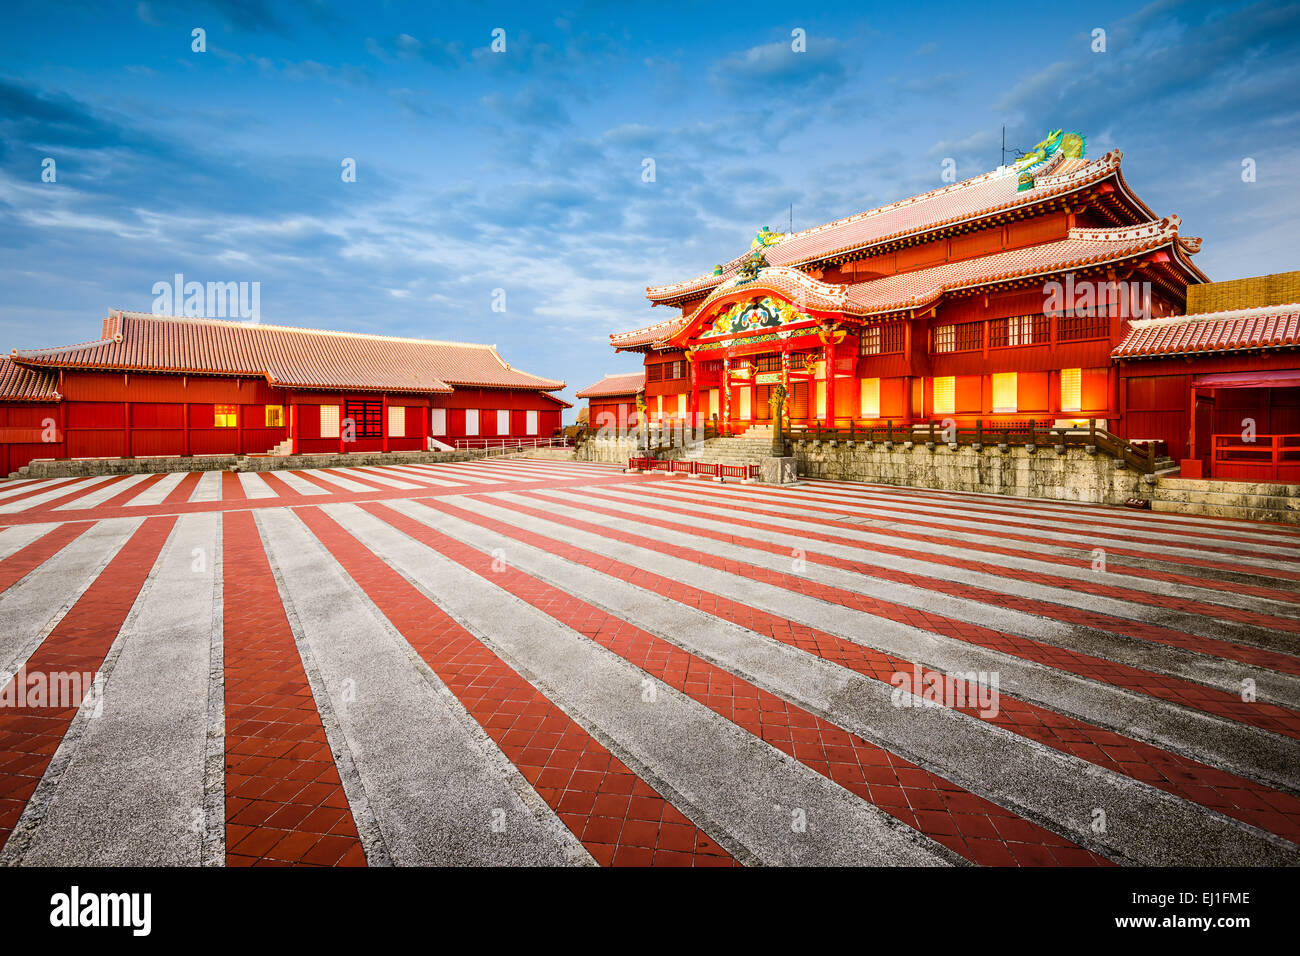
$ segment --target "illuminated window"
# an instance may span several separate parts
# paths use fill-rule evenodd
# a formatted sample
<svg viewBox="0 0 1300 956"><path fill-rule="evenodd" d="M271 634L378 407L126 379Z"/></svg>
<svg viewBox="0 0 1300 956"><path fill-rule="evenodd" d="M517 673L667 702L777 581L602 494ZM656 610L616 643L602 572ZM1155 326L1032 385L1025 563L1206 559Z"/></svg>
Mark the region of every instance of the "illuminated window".
<svg viewBox="0 0 1300 956"><path fill-rule="evenodd" d="M955 376L950 376L933 378L933 410L936 415L951 414L955 413Z"/></svg>
<svg viewBox="0 0 1300 956"><path fill-rule="evenodd" d="M321 405L320 410L320 438L339 438L339 405Z"/></svg>
<svg viewBox="0 0 1300 956"><path fill-rule="evenodd" d="M237 416L237 406L233 405L214 405L214 425L218 428L236 428L238 423Z"/></svg>
<svg viewBox="0 0 1300 956"><path fill-rule="evenodd" d="M1075 368L1061 369L1061 411L1080 411L1082 407L1081 394L1081 368Z"/></svg>
<svg viewBox="0 0 1300 956"><path fill-rule="evenodd" d="M860 415L864 418L878 418L880 414L880 378L875 378L862 379L861 387Z"/></svg>
<svg viewBox="0 0 1300 956"><path fill-rule="evenodd" d="M677 416L681 418L685 418L687 414L687 395L684 393L679 393L677 400Z"/></svg>
<svg viewBox="0 0 1300 956"><path fill-rule="evenodd" d="M405 437L406 428L405 407L389 407L388 414L388 433L389 437Z"/></svg>
<svg viewBox="0 0 1300 956"><path fill-rule="evenodd" d="M1011 372L1009 373L993 373L992 378L992 396L993 412L998 413L1009 413L1017 411L1017 373Z"/></svg>
<svg viewBox="0 0 1300 956"><path fill-rule="evenodd" d="M467 409L465 413L465 434L468 436L474 436L478 435L479 429L479 411L476 409Z"/></svg>
<svg viewBox="0 0 1300 956"><path fill-rule="evenodd" d="M282 427L284 424L284 408L280 405L267 405L265 408L265 423L266 427Z"/></svg>

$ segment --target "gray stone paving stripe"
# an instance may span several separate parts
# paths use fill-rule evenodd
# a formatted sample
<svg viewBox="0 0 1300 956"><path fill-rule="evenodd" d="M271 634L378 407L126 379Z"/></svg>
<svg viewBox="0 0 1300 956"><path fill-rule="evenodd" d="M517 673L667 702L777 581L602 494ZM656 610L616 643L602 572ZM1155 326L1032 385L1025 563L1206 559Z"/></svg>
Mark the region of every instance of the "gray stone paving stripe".
<svg viewBox="0 0 1300 956"><path fill-rule="evenodd" d="M442 475L473 484L501 484L511 480L520 481L534 481L538 479L532 477L511 479L492 466L487 466L469 463L448 463L439 466Z"/></svg>
<svg viewBox="0 0 1300 956"><path fill-rule="evenodd" d="M67 495L83 492L88 492L94 488L110 480L111 476L99 476L81 480L72 484L46 490L41 493L25 499L0 503L0 514L20 513L41 506L48 502Z"/></svg>
<svg viewBox="0 0 1300 956"><path fill-rule="evenodd" d="M949 851L673 688L649 679L645 672L492 583L417 542L360 508L333 504L324 509L379 556L483 640L590 733L598 733L616 755L725 847L729 838L762 863L799 865L894 864L923 865L957 862ZM806 811L806 832L792 832L790 807ZM646 701L647 688L653 688L653 701Z"/></svg>
<svg viewBox="0 0 1300 956"><path fill-rule="evenodd" d="M998 673L1001 690L1014 697L1268 784L1294 791L1300 790L1300 751L1295 740L1158 698L1148 696L952 638L655 551L570 527L568 519L591 520L584 511L539 502L527 495L503 492L488 496L536 508L540 504L554 517L545 521L481 501L450 497L445 500L515 526L624 562L900 658L950 675L974 672ZM621 529L637 535L643 530L631 519Z"/></svg>
<svg viewBox="0 0 1300 956"><path fill-rule="evenodd" d="M222 497L222 472L216 471L204 471L188 500L190 503L219 501Z"/></svg>
<svg viewBox="0 0 1300 956"><path fill-rule="evenodd" d="M1040 641L1121 663L1240 694L1243 678L1255 679L1269 701L1291 707L1300 706L1300 676L1126 635L1121 631L1090 627L919 586L893 582L862 573L835 568L808 559L796 576L897 604ZM870 565L928 575L941 580L962 580L960 576L929 572L943 567L845 546L750 528L734 528L729 522L678 516L666 499L649 507L629 502L625 509L629 518L641 517L685 520L700 528L739 533L804 552L822 553ZM792 558L711 539L639 524L635 532L653 540L676 544L792 575ZM1281 653L1291 653L1296 636L1259 628L1265 637L1264 646ZM583 493L554 490L546 494L583 506ZM996 593L1021 594L1020 582L1010 580L991 588ZM618 519L590 513L586 521L616 528ZM1082 593L1075 597L1089 610L1107 613ZM1067 598L1052 603L1074 606Z"/></svg>
<svg viewBox="0 0 1300 956"><path fill-rule="evenodd" d="M321 481L345 491L352 492L364 491L371 492L378 490L372 485L365 485L361 483L336 474L328 473L320 469L310 469L305 472L316 480Z"/></svg>
<svg viewBox="0 0 1300 956"><path fill-rule="evenodd" d="M1277 865L1300 862L1300 848L1142 783L948 708L896 707L892 701L893 687L709 614L437 510L415 502L397 502L394 508L488 555L500 548L514 567L699 656L874 743L1107 857L1141 865ZM1093 807L1108 808L1105 834L1091 832Z"/></svg>
<svg viewBox="0 0 1300 956"><path fill-rule="evenodd" d="M44 536L59 527L59 523L15 525L0 530L0 561L6 559Z"/></svg>
<svg viewBox="0 0 1300 956"><path fill-rule="evenodd" d="M345 474L354 475L360 479L372 481L390 487L404 489L414 489L420 487L417 483L406 481L388 473L386 469L361 467L347 467L337 469Z"/></svg>
<svg viewBox="0 0 1300 956"><path fill-rule="evenodd" d="M66 479L60 478L50 479L0 482L0 500L6 499L16 495L31 492L41 488L47 488L51 485Z"/></svg>
<svg viewBox="0 0 1300 956"><path fill-rule="evenodd" d="M913 514L927 514L945 521L954 516L988 523L994 521L1021 529L1027 529L1049 533L1053 531L1072 532L1079 523L1077 519L1060 516L1053 517L1036 510L1032 500L1017 499L1017 507L1000 509L963 507L954 503L909 501L906 496L863 492L843 494L837 488L833 494L835 505L854 503L866 507L884 507ZM1300 559L1300 552L1295 545L1278 541L1276 536L1244 532L1237 537L1247 537L1249 541L1234 541L1210 533L1173 535L1168 539L1189 546L1195 545L1259 551L1274 555L1293 563ZM1152 531L1127 526L1122 521L1110 518L1103 509L1088 520L1098 531L1141 536ZM827 492L801 488L781 489L782 496L800 498L816 504L815 495L826 497ZM1174 529L1163 529L1167 534Z"/></svg>
<svg viewBox="0 0 1300 956"><path fill-rule="evenodd" d="M278 470L274 474L283 481L291 488L303 495L312 495L329 494L330 492L311 481L303 478L299 472L290 470Z"/></svg>
<svg viewBox="0 0 1300 956"><path fill-rule="evenodd" d="M409 466L393 466L394 471L411 480L429 486L452 487L466 487L468 483L464 481L460 481L438 476L433 469L422 469L414 465Z"/></svg>
<svg viewBox="0 0 1300 956"><path fill-rule="evenodd" d="M1138 530L1158 530L1162 528L1232 533L1261 534L1273 538L1300 537L1300 530L1268 526L1244 520L1182 515L1176 513L1125 511L1106 506L1081 504L1061 499L1029 498L950 492L935 492L913 487L897 486L897 490L915 500L944 502L955 501L998 508L1016 508L1022 502L1030 502L1037 511L1088 518L1097 515L1124 522ZM810 480L805 483L811 489L826 489L836 494L840 491L889 493L895 486L881 486L868 483L839 483Z"/></svg>
<svg viewBox="0 0 1300 956"><path fill-rule="evenodd" d="M292 606L328 694L329 704L342 730L384 842L396 865L554 865L592 863L588 853L420 658L289 509L270 509L256 514L265 542L283 583L285 604ZM493 830L494 812L504 809L506 828L500 833Z"/></svg>
<svg viewBox="0 0 1300 956"><path fill-rule="evenodd" d="M818 551L899 571L972 586L1066 607L1077 607L1116 618L1161 626L1194 635L1290 653L1296 647L1297 635L1293 632L1159 606L1125 601L1114 598L977 571L802 538L798 536L747 528L736 528L727 522L693 518L692 523L804 550ZM752 554L748 549L704 538L696 538L704 543L695 546L718 553ZM652 536L677 534L647 527L642 532ZM771 557L756 556L737 558L759 564ZM653 507L639 509L652 517L657 514ZM559 489L555 494L573 497L573 492ZM638 513L639 506L627 505L629 513Z"/></svg>
<svg viewBox="0 0 1300 956"><path fill-rule="evenodd" d="M209 677L215 597L215 557L219 515L208 513L181 515L105 661L102 702L83 708L75 722L78 733L65 736L60 772L47 773L40 786L54 778L48 804L31 833L22 864L48 866L200 866L208 816L205 811L205 754L208 732Z"/></svg>
<svg viewBox="0 0 1300 956"><path fill-rule="evenodd" d="M253 499L276 498L280 496L257 472L239 472L238 477L246 498Z"/></svg>
<svg viewBox="0 0 1300 956"><path fill-rule="evenodd" d="M982 554L967 548L930 542L916 542L864 528L854 529L827 526L821 523L825 519L808 515L804 509L776 507L771 509L790 516L781 520L767 515L754 515L749 520L767 524L782 522L782 526L794 530L802 528L867 544L909 549L999 567L1103 584L1107 586L1176 597L1189 601L1215 603L1244 610L1292 619L1300 616L1300 605L1295 602L1241 594L1219 587L1171 582L1113 572L1109 560L1106 571L1093 571L1089 559L1076 564L1058 564L1033 558L1021 542L1001 541L1000 547L1019 552L1024 556L990 553ZM723 517L737 514L735 503L720 504L702 495L701 491L676 484L671 487L658 486L646 493L614 486L600 491L631 502L644 503L655 498L676 501L692 510ZM1183 566L1178 573L1195 577L1197 569ZM736 533L741 534L750 529L735 527Z"/></svg>
<svg viewBox="0 0 1300 956"><path fill-rule="evenodd" d="M81 510L93 507L127 490L145 480L148 476L143 474L126 476L117 481L106 483L88 494L56 507L54 511L60 511Z"/></svg>
<svg viewBox="0 0 1300 956"><path fill-rule="evenodd" d="M1084 528L1076 521L1068 526L1057 529L1042 529L1020 524L1011 529L1020 534L1055 533L1073 542L1140 550L1156 555L1205 559L1248 567L1295 570L1294 563L1257 557L1242 552L1250 549L1250 544L1238 544L1234 552L1209 552L1182 538L1166 536L1159 539L1143 538L1140 531L1129 532L1130 538L1119 538L1107 534L1111 529L1091 524ZM829 500L819 500L797 495L801 488L765 489L758 500L777 499L793 504L824 508L846 520L868 523L887 528L895 521L911 523L921 520L986 532L1000 523L988 515L972 514L966 517L956 510L941 509L919 510L882 502L856 502L836 497ZM760 494L742 488L744 494Z"/></svg>
<svg viewBox="0 0 1300 956"><path fill-rule="evenodd" d="M162 504L164 500L186 476L186 472L174 472L166 475L159 481L125 503L127 507L132 507Z"/></svg>
<svg viewBox="0 0 1300 956"><path fill-rule="evenodd" d="M1080 567L1090 568L1094 557L1092 550L1052 544L1048 542L1009 539L994 532L979 533L946 528L941 530L906 521L877 522L858 519L854 524L881 531L899 531L932 537L941 536L948 540L968 542L977 546L993 546L1011 549L1027 555L1047 555L1063 557L1078 562ZM1183 563L1178 561L1141 558L1117 553L1112 550L1105 553L1107 568L1133 568L1194 577L1208 581L1233 583L1286 591L1300 591L1300 581L1241 571L1233 571ZM730 498L710 499L744 509L747 504L784 515L803 516L812 522L843 520L844 516L829 514L809 513L806 507L754 499L735 501ZM668 482L628 485L625 490L645 488L647 494L680 495L684 497L693 491L695 499L708 494L707 490ZM901 547L930 548L931 542L900 543ZM968 558L978 559L981 553L978 549L965 552ZM841 534L850 529L827 527L828 533ZM1001 555L989 554L988 561L1001 561Z"/></svg>
<svg viewBox="0 0 1300 956"><path fill-rule="evenodd" d="M143 519L119 518L100 521L0 595L0 620L5 623L0 629L0 679L14 675L140 525Z"/></svg>

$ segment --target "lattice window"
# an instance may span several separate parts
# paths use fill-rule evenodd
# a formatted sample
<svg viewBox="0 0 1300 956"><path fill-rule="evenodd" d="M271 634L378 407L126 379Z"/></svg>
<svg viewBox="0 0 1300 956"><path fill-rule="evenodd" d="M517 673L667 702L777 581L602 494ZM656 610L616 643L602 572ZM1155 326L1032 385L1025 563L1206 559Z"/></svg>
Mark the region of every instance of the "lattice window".
<svg viewBox="0 0 1300 956"><path fill-rule="evenodd" d="M355 437L360 438L377 438L382 436L382 402L362 400L347 400L344 407L344 418L354 421Z"/></svg>
<svg viewBox="0 0 1300 956"><path fill-rule="evenodd" d="M389 407L388 433L389 437L404 437L406 426L405 407L395 406Z"/></svg>
<svg viewBox="0 0 1300 956"><path fill-rule="evenodd" d="M663 380L664 376L664 368L663 364L654 364L646 367L646 378L647 382L659 382Z"/></svg>
<svg viewBox="0 0 1300 956"><path fill-rule="evenodd" d="M1104 305L1067 311L1057 319L1057 341L1076 341L1107 337L1109 333L1109 307Z"/></svg>
<svg viewBox="0 0 1300 956"><path fill-rule="evenodd" d="M983 342L983 321L965 323L936 326L932 333L932 352L940 353L981 350Z"/></svg>
<svg viewBox="0 0 1300 956"><path fill-rule="evenodd" d="M1047 343L1050 338L1050 319L1044 314L1031 314L994 319L990 321L990 347L1008 347Z"/></svg>
<svg viewBox="0 0 1300 956"><path fill-rule="evenodd" d="M237 427L238 421L238 413L236 405L214 405L214 426L218 428L233 428Z"/></svg>
<svg viewBox="0 0 1300 956"><path fill-rule="evenodd" d="M779 372L781 368L781 357L778 352L754 356L755 370L760 373L767 372Z"/></svg>
<svg viewBox="0 0 1300 956"><path fill-rule="evenodd" d="M321 405L320 410L320 438L338 438L340 434L340 426L339 405Z"/></svg>
<svg viewBox="0 0 1300 956"><path fill-rule="evenodd" d="M862 330L860 338L860 355L872 355L881 354L882 350L881 335L882 329L878 326L873 326Z"/></svg>
<svg viewBox="0 0 1300 956"><path fill-rule="evenodd" d="M1073 412L1080 411L1082 407L1081 392L1081 368L1066 368L1061 370L1061 378L1060 382L1061 392L1061 410L1065 412Z"/></svg>
<svg viewBox="0 0 1300 956"><path fill-rule="evenodd" d="M955 376L950 376L933 378L933 411L937 415L955 414Z"/></svg>

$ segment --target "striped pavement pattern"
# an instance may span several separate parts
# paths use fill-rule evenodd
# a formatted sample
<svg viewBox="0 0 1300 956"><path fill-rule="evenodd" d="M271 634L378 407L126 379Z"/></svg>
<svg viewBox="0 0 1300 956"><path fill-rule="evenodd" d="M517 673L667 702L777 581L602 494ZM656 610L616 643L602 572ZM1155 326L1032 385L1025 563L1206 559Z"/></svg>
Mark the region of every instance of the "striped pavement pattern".
<svg viewBox="0 0 1300 956"><path fill-rule="evenodd" d="M1155 514L1069 503L826 481L775 487L623 474L616 466L501 458L490 461L17 481L0 485L0 865L898 865L929 866L1294 865L1300 855L1300 530L1270 524Z"/></svg>

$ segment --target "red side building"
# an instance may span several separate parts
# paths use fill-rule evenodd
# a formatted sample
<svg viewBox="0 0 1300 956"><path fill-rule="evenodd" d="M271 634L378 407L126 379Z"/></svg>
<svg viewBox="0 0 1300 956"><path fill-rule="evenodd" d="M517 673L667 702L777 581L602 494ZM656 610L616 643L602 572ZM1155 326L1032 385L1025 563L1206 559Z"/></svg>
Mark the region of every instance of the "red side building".
<svg viewBox="0 0 1300 956"><path fill-rule="evenodd" d="M588 400L588 423L591 428L615 428L622 432L634 427L639 423L638 400L645 390L645 371L629 373L618 373L606 375L599 381L578 391L575 397Z"/></svg>
<svg viewBox="0 0 1300 956"><path fill-rule="evenodd" d="M16 351L0 360L0 474L6 474L37 458L71 458L423 450L432 439L460 448L505 439L546 438L557 432L566 402L555 395L566 383L515 370L491 346L113 311L105 318L99 340L62 348Z"/></svg>

